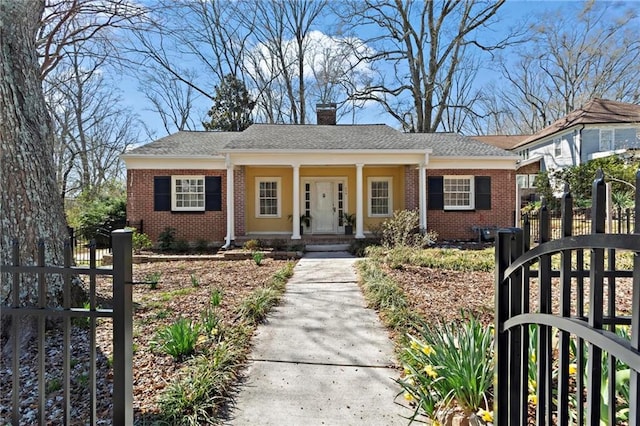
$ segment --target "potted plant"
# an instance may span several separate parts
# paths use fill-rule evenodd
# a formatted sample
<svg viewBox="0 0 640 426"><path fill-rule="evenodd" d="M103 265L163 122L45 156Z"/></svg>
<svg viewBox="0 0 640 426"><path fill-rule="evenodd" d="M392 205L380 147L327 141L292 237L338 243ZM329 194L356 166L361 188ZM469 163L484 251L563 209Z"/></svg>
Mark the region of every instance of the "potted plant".
<svg viewBox="0 0 640 426"><path fill-rule="evenodd" d="M345 235L352 235L353 233L353 228L355 225L356 219L356 215L352 213L344 212L342 216L343 222L344 223Z"/></svg>
<svg viewBox="0 0 640 426"><path fill-rule="evenodd" d="M302 213L300 217L300 235L303 235L303 231L305 226L310 228L311 222L311 216L305 213ZM289 221L293 221L293 215L289 215L288 217Z"/></svg>

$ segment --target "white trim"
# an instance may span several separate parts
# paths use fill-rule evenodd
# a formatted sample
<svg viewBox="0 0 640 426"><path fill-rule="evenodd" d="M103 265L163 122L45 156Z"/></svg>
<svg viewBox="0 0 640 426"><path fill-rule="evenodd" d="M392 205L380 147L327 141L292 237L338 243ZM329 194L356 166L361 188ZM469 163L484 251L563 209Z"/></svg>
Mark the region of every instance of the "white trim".
<svg viewBox="0 0 640 426"><path fill-rule="evenodd" d="M178 169L201 170L226 170L226 163L224 158L216 157L155 157L145 156L121 155L121 158L125 163L127 170L142 169L164 169L169 170Z"/></svg>
<svg viewBox="0 0 640 426"><path fill-rule="evenodd" d="M282 188L281 177L255 177L255 218L280 218L282 214ZM277 213L272 215L260 214L260 196L259 187L262 182L276 182Z"/></svg>
<svg viewBox="0 0 640 426"><path fill-rule="evenodd" d="M300 165L293 165L293 205L292 228L292 234L291 239L298 240L296 239L301 239L300 230L300 175Z"/></svg>
<svg viewBox="0 0 640 426"><path fill-rule="evenodd" d="M469 169L482 170L515 170L517 165L517 160L521 160L520 156L493 158L487 157L476 157L472 158L458 157L434 157L432 156L428 165L429 170L438 169L448 169L465 170Z"/></svg>
<svg viewBox="0 0 640 426"><path fill-rule="evenodd" d="M448 211L471 210L475 210L475 176L471 175L444 175L443 178L443 210ZM465 179L469 180L469 185L470 189L469 194L469 205L462 206L454 205L447 205L446 202L446 181L447 179L451 180L456 179Z"/></svg>
<svg viewBox="0 0 640 426"><path fill-rule="evenodd" d="M187 212L190 211L205 211L206 200L205 175L171 175L171 211ZM177 195L176 184L178 180L198 180L202 181L201 188L202 186L202 192L193 194L202 194L202 206L186 206L178 207L177 204Z"/></svg>
<svg viewBox="0 0 640 426"><path fill-rule="evenodd" d="M367 199L368 205L368 216L377 218L384 217L391 217L393 214L393 177L387 176L378 177L374 176L367 177L368 195ZM386 182L388 186L388 212L385 214L376 214L372 213L372 184L375 182Z"/></svg>

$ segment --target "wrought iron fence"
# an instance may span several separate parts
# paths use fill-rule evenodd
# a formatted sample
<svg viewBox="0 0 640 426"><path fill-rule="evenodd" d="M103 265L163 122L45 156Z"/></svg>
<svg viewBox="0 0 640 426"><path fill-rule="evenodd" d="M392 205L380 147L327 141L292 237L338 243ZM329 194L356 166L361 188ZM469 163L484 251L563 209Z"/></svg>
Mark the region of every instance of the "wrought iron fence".
<svg viewBox="0 0 640 426"><path fill-rule="evenodd" d="M69 236L71 241L72 257L76 265L88 265L90 261L90 253L91 247L95 248L96 254L96 266L102 266L102 256L106 254L111 254L113 245L111 233L114 229L129 228L135 228L139 233L143 233L143 221L141 220L138 222L117 222L111 223L104 227L98 228L95 233L90 238L80 235L73 227L68 227Z"/></svg>
<svg viewBox="0 0 640 426"><path fill-rule="evenodd" d="M2 273L11 276L11 305L2 306L2 317L8 316L11 322L10 335L12 352L9 360L3 360L11 366L11 411L10 420L13 425L25 424L25 419L21 419L20 406L20 376L22 355L18 328L23 318L30 317L37 321L37 353L30 354L26 359L37 359L37 423L42 425L46 424L45 341L45 326L48 319L60 319L62 323L63 343L62 387L63 401L62 419L57 419L58 424L70 424L78 420L71 417L71 341L72 319L83 319L89 323L90 337L88 391L90 395L89 419L81 419L82 423L95 425L97 420L96 411L96 321L100 318L111 318L113 327L113 416L112 423L119 425L133 425L132 347L132 234L130 230L117 230L112 232L113 252L113 268L97 268L95 247L89 247L89 267L72 266L72 247L69 242L65 245L63 266L45 265L45 247L43 242L38 246L38 265L23 266L20 262L18 242L13 244L12 265L1 265ZM96 280L98 276L111 277L113 284L112 309L102 309L97 305ZM72 280L87 276L89 298L88 307L70 306ZM62 308L49 307L47 300L47 286L54 276L63 281L63 297ZM26 305L20 301L21 286L28 279L36 279L38 301L34 304Z"/></svg>
<svg viewBox="0 0 640 426"><path fill-rule="evenodd" d="M636 201L634 225L635 234L605 233L605 190L603 174L599 172L593 184L591 219L591 234L574 235L572 199L568 191L563 195L560 235L553 241L551 221L547 211L543 210L537 225L540 245L530 249L530 232L527 227L499 230L496 243L496 373L495 395L496 425L526 425L535 405L535 425L570 424L598 426L602 423L638 425L640 420L640 234L639 206ZM618 288L624 284L631 287L631 311L620 312ZM618 253L632 252L632 267L620 267L617 262ZM636 176L636 200L640 199L640 170ZM529 350L531 342L536 342L534 351ZM584 267L586 259L590 267Z"/></svg>

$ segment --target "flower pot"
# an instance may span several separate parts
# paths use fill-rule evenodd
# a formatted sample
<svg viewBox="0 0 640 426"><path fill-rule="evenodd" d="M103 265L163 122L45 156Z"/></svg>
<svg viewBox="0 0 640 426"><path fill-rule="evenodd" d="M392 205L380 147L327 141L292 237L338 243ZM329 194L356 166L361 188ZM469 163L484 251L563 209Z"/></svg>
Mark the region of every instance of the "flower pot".
<svg viewBox="0 0 640 426"><path fill-rule="evenodd" d="M344 230L345 228L345 235L352 235L353 233L353 226L351 225L345 225Z"/></svg>

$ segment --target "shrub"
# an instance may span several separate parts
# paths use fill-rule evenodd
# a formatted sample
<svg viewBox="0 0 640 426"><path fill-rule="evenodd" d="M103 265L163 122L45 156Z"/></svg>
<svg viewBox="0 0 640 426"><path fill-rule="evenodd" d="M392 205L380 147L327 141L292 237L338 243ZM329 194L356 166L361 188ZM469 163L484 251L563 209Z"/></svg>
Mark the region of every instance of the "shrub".
<svg viewBox="0 0 640 426"><path fill-rule="evenodd" d="M175 228L170 227L166 227L163 232L161 232L158 238L159 244L159 249L162 251L167 251L172 250L175 242L175 235L176 231Z"/></svg>
<svg viewBox="0 0 640 426"><path fill-rule="evenodd" d="M164 352L172 356L175 360L179 361L183 359L194 352L199 333L199 325L194 323L190 320L183 318L179 318L176 322L159 330L155 336L154 345Z"/></svg>
<svg viewBox="0 0 640 426"><path fill-rule="evenodd" d="M195 247L195 251L199 253L204 253L208 251L209 250L209 246L207 240L203 239L197 239Z"/></svg>
<svg viewBox="0 0 640 426"><path fill-rule="evenodd" d="M172 245L171 249L176 252L179 253L185 253L189 252L190 248L189 244L186 240L182 239L177 239Z"/></svg>
<svg viewBox="0 0 640 426"><path fill-rule="evenodd" d="M136 228L127 228L132 230L132 246L134 253L140 253L141 251L150 249L152 247L152 243L150 239L147 234L137 232Z"/></svg>
<svg viewBox="0 0 640 426"><path fill-rule="evenodd" d="M252 292L241 304L238 310L238 315L249 323L256 324L261 323L266 317L271 308L277 304L281 296L279 292L271 288L259 288Z"/></svg>
<svg viewBox="0 0 640 426"><path fill-rule="evenodd" d="M262 242L258 239L253 239L246 241L243 245L243 249L251 251L259 250L262 246Z"/></svg>
<svg viewBox="0 0 640 426"><path fill-rule="evenodd" d="M437 234L432 231L425 232L419 228L419 214L417 210L401 210L394 212L393 216L382 223L380 229L382 245L387 248L392 248L401 246L408 247L422 248L432 244L436 241Z"/></svg>
<svg viewBox="0 0 640 426"><path fill-rule="evenodd" d="M77 224L77 235L87 240L96 239L97 247L104 247L108 245L109 241L109 233L118 226L122 226L126 221L126 195L122 189L111 188L107 188L98 192L92 191L85 191L76 199L76 208L79 212L75 218L69 220Z"/></svg>

